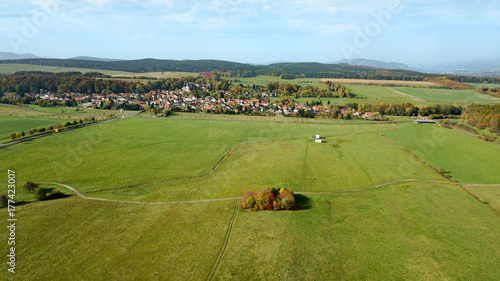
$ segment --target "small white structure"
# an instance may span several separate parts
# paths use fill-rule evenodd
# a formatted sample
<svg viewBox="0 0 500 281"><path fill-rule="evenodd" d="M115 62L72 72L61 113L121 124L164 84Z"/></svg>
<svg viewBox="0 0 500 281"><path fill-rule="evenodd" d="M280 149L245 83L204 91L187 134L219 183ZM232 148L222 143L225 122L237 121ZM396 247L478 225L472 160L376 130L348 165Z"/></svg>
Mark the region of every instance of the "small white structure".
<svg viewBox="0 0 500 281"><path fill-rule="evenodd" d="M322 140L319 134L316 134L316 137L315 142L318 143L322 143Z"/></svg>

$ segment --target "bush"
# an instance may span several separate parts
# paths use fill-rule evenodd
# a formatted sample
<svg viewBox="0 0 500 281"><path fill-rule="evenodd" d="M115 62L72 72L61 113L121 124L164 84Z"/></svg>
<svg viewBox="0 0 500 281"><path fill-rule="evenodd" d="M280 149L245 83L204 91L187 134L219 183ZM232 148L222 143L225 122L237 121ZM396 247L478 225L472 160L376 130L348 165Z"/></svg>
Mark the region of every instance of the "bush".
<svg viewBox="0 0 500 281"><path fill-rule="evenodd" d="M40 201L46 200L47 198L47 190L44 188L38 188L37 190L36 188L35 195L35 199L39 200Z"/></svg>
<svg viewBox="0 0 500 281"><path fill-rule="evenodd" d="M267 190L261 190L257 192L255 197L256 203L256 207L258 210L262 210L266 209L266 205L271 201L269 197L269 194L265 191Z"/></svg>
<svg viewBox="0 0 500 281"><path fill-rule="evenodd" d="M24 131L21 132L21 137L24 137L26 135Z"/></svg>
<svg viewBox="0 0 500 281"><path fill-rule="evenodd" d="M6 195L5 194L1 194L3 195L0 195L0 208L6 208L8 205L8 199Z"/></svg>
<svg viewBox="0 0 500 281"><path fill-rule="evenodd" d="M279 202L280 209L289 210L293 209L295 206L295 199L293 195L293 191L285 189L281 191L279 197Z"/></svg>
<svg viewBox="0 0 500 281"><path fill-rule="evenodd" d="M251 209L255 207L256 201L254 197L252 195L250 198L249 196L246 200L246 208L250 208Z"/></svg>
<svg viewBox="0 0 500 281"><path fill-rule="evenodd" d="M10 133L9 135L10 139L15 140L17 138L17 134L15 133Z"/></svg>
<svg viewBox="0 0 500 281"><path fill-rule="evenodd" d="M244 196L242 198L242 204L243 208L249 208L247 204L247 199L250 197L254 197L254 195L253 191L249 190L247 190L246 192L245 190ZM250 207L250 208L254 208L252 207L254 206ZM255 202L255 197L254 200Z"/></svg>
<svg viewBox="0 0 500 281"><path fill-rule="evenodd" d="M482 123L479 123L475 126L480 130L486 129L487 125L486 124L481 122Z"/></svg>
<svg viewBox="0 0 500 281"><path fill-rule="evenodd" d="M34 131L33 130L29 130L28 133L30 136L34 134Z"/></svg>
<svg viewBox="0 0 500 281"><path fill-rule="evenodd" d="M36 183L30 181L26 182L23 186L23 190L27 193L32 193L36 190L35 189L39 188L39 185Z"/></svg>

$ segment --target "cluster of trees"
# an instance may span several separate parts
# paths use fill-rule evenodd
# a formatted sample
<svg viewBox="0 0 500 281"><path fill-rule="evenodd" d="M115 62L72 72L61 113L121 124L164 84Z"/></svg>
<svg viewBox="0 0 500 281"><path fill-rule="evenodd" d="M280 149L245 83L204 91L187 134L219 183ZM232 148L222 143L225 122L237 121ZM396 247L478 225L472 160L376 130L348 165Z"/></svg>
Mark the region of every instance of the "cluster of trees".
<svg viewBox="0 0 500 281"><path fill-rule="evenodd" d="M477 135L479 139L490 142L492 142L496 141L496 136L494 135L479 134L474 128L465 124L460 123L451 121L447 119L445 120L439 120L439 124L444 127L449 129L453 129L454 127L467 132L471 134ZM500 136L500 130L490 130L490 132L496 132L497 136Z"/></svg>
<svg viewBox="0 0 500 281"><path fill-rule="evenodd" d="M26 193L33 194L34 194L35 199L41 201L45 200L56 199L66 197L62 192L56 189L53 189L43 188L37 183L33 183L35 182L28 181L23 185L23 189Z"/></svg>
<svg viewBox="0 0 500 281"><path fill-rule="evenodd" d="M186 77L178 78L171 78L152 81L148 81L148 83L123 81L114 79L109 79L93 78L99 73L93 73L91 78L78 72L74 72L64 75L65 73L22 72L11 75L6 75L0 76L0 92L16 93L19 95L7 98L5 96L0 102L5 103L30 103L32 100L24 94L31 93L51 92L60 94L73 92L85 94L100 93L108 94L115 93L137 93L141 94L160 89L172 91L179 90L189 83L193 83L201 85L206 85L207 89L216 91L221 90L229 90L230 86L229 82L225 80L214 80L207 78ZM193 87L193 91L202 90ZM66 106L72 106L71 104Z"/></svg>
<svg viewBox="0 0 500 281"><path fill-rule="evenodd" d="M279 189L266 187L266 189L260 190L255 193L249 189L245 192L241 202L243 208L248 209L257 210L290 210L294 209L296 204L294 196L292 190L284 188Z"/></svg>
<svg viewBox="0 0 500 281"><path fill-rule="evenodd" d="M481 130L484 129L489 129L493 131L500 130L500 104L492 105L487 105L473 104L466 109L461 116L461 119L469 124L469 125L474 126Z"/></svg>
<svg viewBox="0 0 500 281"><path fill-rule="evenodd" d="M481 88L478 88L476 91L480 93L485 94L496 97L500 98L500 89L498 88L490 88L485 87Z"/></svg>
<svg viewBox="0 0 500 281"><path fill-rule="evenodd" d="M428 81L442 86L449 89L460 90L474 90L475 88L476 87L455 80L451 80L445 77L440 77L436 78L430 79Z"/></svg>

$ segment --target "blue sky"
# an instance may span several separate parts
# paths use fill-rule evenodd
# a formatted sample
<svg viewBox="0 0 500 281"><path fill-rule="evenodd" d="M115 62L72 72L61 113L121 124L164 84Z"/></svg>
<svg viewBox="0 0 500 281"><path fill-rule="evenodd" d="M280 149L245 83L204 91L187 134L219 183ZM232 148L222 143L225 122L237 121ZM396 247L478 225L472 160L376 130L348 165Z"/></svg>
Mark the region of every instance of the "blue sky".
<svg viewBox="0 0 500 281"><path fill-rule="evenodd" d="M0 5L0 51L35 54L39 56L65 58L83 55L99 57L127 59L149 58L178 59L219 59L251 63L266 63L280 61L304 61L331 62L349 58L365 58L419 65L493 58L500 59L500 0L437 0L407 1L387 0L381 1L349 0L345 1L301 0L276 1L262 0L142 0L1 0Z"/></svg>

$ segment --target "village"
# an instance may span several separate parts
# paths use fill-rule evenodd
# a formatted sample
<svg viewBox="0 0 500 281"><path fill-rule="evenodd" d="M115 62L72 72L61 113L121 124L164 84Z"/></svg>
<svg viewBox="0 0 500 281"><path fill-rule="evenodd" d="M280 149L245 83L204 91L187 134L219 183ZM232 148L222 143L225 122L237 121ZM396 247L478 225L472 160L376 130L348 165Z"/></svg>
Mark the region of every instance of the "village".
<svg viewBox="0 0 500 281"><path fill-rule="evenodd" d="M69 93L58 94L49 92L36 94L34 93L26 94L37 104L49 103L79 108L140 110L151 110L155 115L167 112L197 112L221 114L240 114L276 116L274 115L307 117L313 118L317 116L352 119L357 118L371 119L380 118L378 112L365 112L361 113L354 109L348 109L344 106L334 107L329 104L325 105L321 102L299 102L289 99L280 101L277 93L245 92L245 99L235 97L231 91L221 91L209 92L205 86L189 82L181 91L153 90L145 94L129 93L91 94ZM197 91L192 91L193 87Z"/></svg>

